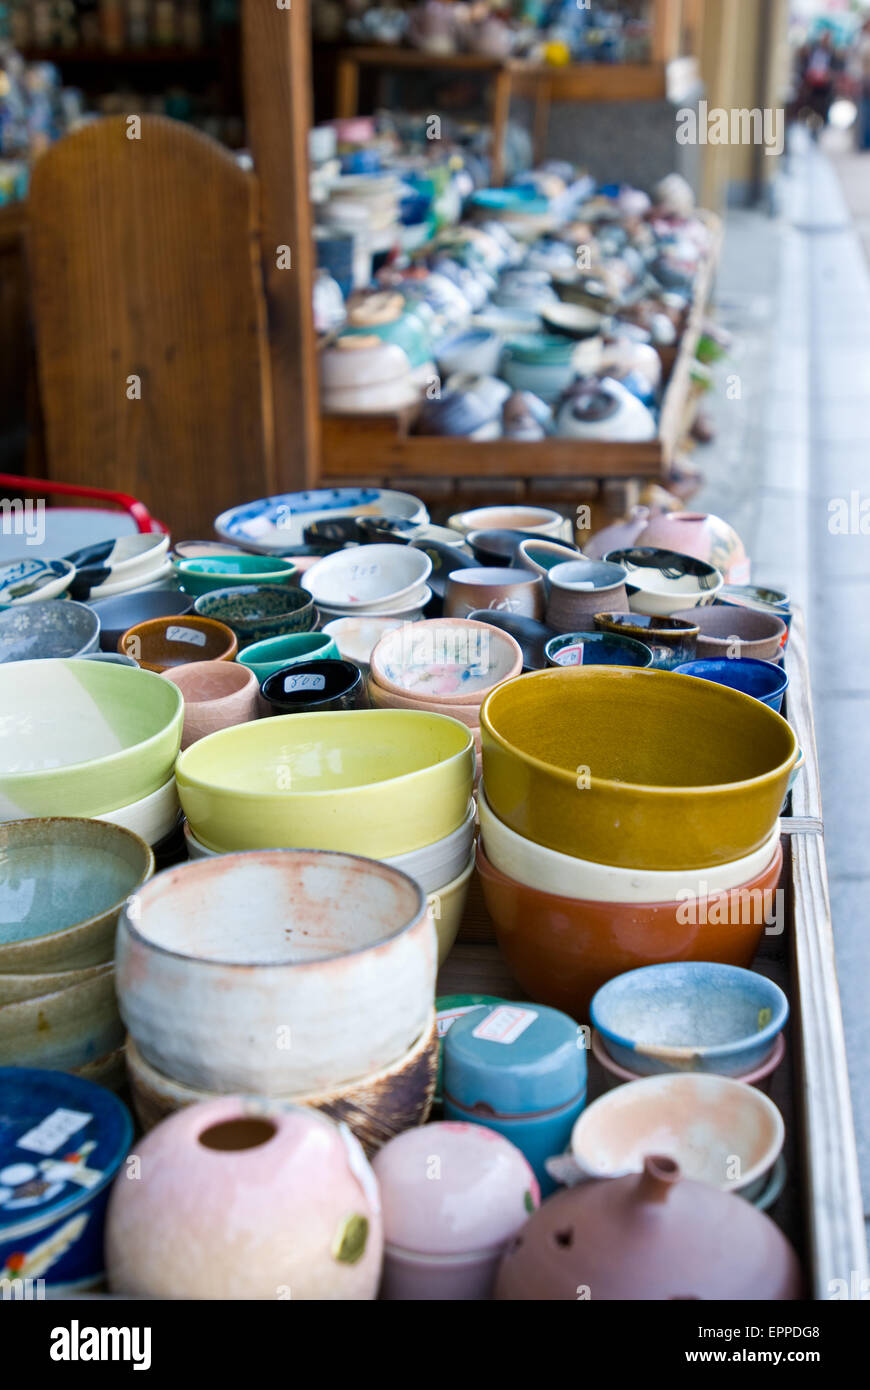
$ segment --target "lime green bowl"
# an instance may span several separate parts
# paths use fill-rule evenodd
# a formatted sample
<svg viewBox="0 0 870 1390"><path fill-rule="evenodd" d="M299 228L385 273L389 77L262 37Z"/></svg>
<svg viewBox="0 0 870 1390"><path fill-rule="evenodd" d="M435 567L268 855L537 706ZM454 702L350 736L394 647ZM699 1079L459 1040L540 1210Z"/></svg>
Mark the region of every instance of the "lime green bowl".
<svg viewBox="0 0 870 1390"><path fill-rule="evenodd" d="M196 742L181 754L176 767L179 796L193 836L207 848L218 852L293 847L340 851L381 859L411 852L449 835L466 820L475 764L473 731L452 718L415 711L357 710L272 717L225 729Z"/></svg>
<svg viewBox="0 0 870 1390"><path fill-rule="evenodd" d="M327 634L318 632L288 634L259 641L243 649L236 660L254 671L261 685L270 676L287 667L301 662L313 660L339 659L340 652L333 638Z"/></svg>
<svg viewBox="0 0 870 1390"><path fill-rule="evenodd" d="M180 744L183 716L183 698L178 687L154 673L113 664L72 659L44 659L0 665L0 820L48 816L97 817L148 797L169 782Z"/></svg>
<svg viewBox="0 0 870 1390"><path fill-rule="evenodd" d="M197 597L215 590L241 585L289 585L297 575L297 568L291 560L281 558L240 553L237 557L232 555L193 559L185 559L173 562L177 578L184 592Z"/></svg>

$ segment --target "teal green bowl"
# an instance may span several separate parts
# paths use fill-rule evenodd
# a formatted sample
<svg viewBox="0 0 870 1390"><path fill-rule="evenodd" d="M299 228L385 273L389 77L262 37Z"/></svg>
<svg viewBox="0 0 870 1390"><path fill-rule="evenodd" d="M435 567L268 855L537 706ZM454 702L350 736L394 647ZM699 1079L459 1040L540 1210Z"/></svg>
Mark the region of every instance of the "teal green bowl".
<svg viewBox="0 0 870 1390"><path fill-rule="evenodd" d="M241 648L275 637L296 633L309 632L315 625L317 618L313 600L306 591L294 586L248 584L214 590L197 598L193 610L200 616L222 622L235 633Z"/></svg>
<svg viewBox="0 0 870 1390"><path fill-rule="evenodd" d="M340 658L340 652L332 637L323 632L309 632L281 636L258 642L242 650L236 660L255 672L261 684L270 676L290 665L315 659Z"/></svg>
<svg viewBox="0 0 870 1390"><path fill-rule="evenodd" d="M277 557L241 554L234 556L221 556L175 561L174 566L178 580L185 593L198 596L228 587L257 585L290 585L297 574L296 565L290 560Z"/></svg>

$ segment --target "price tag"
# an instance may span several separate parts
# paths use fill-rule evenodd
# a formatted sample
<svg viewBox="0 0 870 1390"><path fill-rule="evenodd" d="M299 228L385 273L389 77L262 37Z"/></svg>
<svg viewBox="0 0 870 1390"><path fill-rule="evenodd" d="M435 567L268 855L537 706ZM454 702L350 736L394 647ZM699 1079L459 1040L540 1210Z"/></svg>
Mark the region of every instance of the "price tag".
<svg viewBox="0 0 870 1390"><path fill-rule="evenodd" d="M309 691L318 692L323 691L326 686L326 676L318 674L301 674L287 676L284 681L284 693Z"/></svg>
<svg viewBox="0 0 870 1390"><path fill-rule="evenodd" d="M531 1024L538 1018L538 1012L531 1010L505 1005L495 1008L473 1031L473 1036L485 1040L507 1045L514 1043Z"/></svg>
<svg viewBox="0 0 870 1390"><path fill-rule="evenodd" d="M584 643L575 643L560 649L555 655L555 659L558 665L563 666L578 666L583 664Z"/></svg>
<svg viewBox="0 0 870 1390"><path fill-rule="evenodd" d="M33 1152L48 1155L55 1153L75 1133L85 1126L93 1117L88 1113L75 1111L63 1108L58 1108L45 1118L34 1128L30 1130L17 1141L17 1147Z"/></svg>
<svg viewBox="0 0 870 1390"><path fill-rule="evenodd" d="M197 630L173 625L166 628L166 637L168 641L176 642L204 647L207 640L207 634Z"/></svg>

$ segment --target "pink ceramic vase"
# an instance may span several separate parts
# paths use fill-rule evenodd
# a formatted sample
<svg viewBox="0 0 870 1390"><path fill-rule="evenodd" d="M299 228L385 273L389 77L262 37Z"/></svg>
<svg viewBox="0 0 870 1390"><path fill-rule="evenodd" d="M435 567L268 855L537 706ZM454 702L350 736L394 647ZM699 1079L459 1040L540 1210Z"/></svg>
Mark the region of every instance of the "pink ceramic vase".
<svg viewBox="0 0 870 1390"><path fill-rule="evenodd" d="M381 1270L383 1238L378 1187L360 1144L345 1126L338 1126L315 1111L254 1100L225 1098L185 1108L160 1124L138 1143L116 1182L109 1203L106 1232L106 1264L111 1292L135 1297L236 1300L371 1300L376 1294Z"/></svg>
<svg viewBox="0 0 870 1390"><path fill-rule="evenodd" d="M739 536L727 522L713 514L681 512L671 512L652 517L633 543L639 547L653 547L672 550L710 563L722 573L727 584L742 584L750 583L750 561Z"/></svg>

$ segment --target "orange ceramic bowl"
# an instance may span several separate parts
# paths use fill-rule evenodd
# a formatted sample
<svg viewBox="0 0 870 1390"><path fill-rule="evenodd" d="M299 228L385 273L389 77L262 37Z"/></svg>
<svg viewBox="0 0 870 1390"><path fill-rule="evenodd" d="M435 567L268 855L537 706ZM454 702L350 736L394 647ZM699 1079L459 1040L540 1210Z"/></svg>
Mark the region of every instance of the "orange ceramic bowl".
<svg viewBox="0 0 870 1390"><path fill-rule="evenodd" d="M676 961L695 960L750 967L766 926L782 926L775 916L782 904L775 894L784 860L780 844L766 869L740 887L704 898L653 904L593 902L556 896L526 887L495 870L486 858L485 849L479 842L476 859L486 905L493 922L499 947L514 977L534 1001L557 1008L584 1022L588 1019L589 1002L597 989L615 976L638 967Z"/></svg>
<svg viewBox="0 0 870 1390"><path fill-rule="evenodd" d="M199 661L232 661L238 652L238 643L234 632L223 623L194 614L154 618L129 628L118 641L118 651L134 658L143 669L161 673L171 668Z"/></svg>

